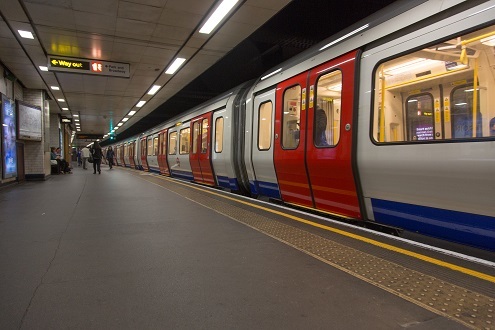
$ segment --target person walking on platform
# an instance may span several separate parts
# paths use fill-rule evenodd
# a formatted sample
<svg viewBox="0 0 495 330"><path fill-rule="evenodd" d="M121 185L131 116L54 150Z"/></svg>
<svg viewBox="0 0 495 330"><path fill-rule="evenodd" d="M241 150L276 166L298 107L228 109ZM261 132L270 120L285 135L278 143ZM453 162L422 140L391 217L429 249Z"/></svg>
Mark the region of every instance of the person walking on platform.
<svg viewBox="0 0 495 330"><path fill-rule="evenodd" d="M106 155L106 156L110 169L112 169L113 165L114 152L111 145L108 149Z"/></svg>
<svg viewBox="0 0 495 330"><path fill-rule="evenodd" d="M87 170L86 163L87 165L87 161L90 155L90 149L89 151L88 147L84 147L81 152L82 153L83 169Z"/></svg>
<svg viewBox="0 0 495 330"><path fill-rule="evenodd" d="M97 170L99 174L101 174L100 165L103 157L103 153L100 145L98 142L94 142L91 151L93 158L93 165L94 173L95 175Z"/></svg>

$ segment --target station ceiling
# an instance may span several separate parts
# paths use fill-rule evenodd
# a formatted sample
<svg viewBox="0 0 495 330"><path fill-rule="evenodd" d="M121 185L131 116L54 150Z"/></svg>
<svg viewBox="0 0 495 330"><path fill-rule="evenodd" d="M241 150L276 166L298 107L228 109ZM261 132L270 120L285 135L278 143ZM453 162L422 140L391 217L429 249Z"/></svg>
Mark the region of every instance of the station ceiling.
<svg viewBox="0 0 495 330"><path fill-rule="evenodd" d="M79 135L105 135L125 118L129 118L115 133L118 140L137 134L244 82L258 77L271 68L395 1L391 0L360 0L334 1L308 0L240 0L219 26L209 34L198 33L203 24L219 6L222 1L204 0L0 0L0 62L25 88L46 90L50 100L50 112L69 118L73 128L80 127ZM186 58L185 62L174 75L165 72L177 57ZM33 32L33 39L22 38L17 30ZM161 87L153 96L147 93L154 84ZM68 65L87 65L89 70L82 70ZM85 145L88 141L75 139L75 145ZM140 101L147 101L142 107L136 107ZM137 111L130 117L129 111Z"/></svg>

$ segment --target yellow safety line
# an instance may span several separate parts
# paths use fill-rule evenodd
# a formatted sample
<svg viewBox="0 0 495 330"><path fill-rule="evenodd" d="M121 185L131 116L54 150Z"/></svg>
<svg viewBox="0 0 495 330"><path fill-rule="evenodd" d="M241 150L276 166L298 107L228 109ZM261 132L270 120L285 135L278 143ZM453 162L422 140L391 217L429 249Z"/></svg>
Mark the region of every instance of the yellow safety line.
<svg viewBox="0 0 495 330"><path fill-rule="evenodd" d="M271 209L245 201L236 199L235 198L214 192L191 185L173 180L167 177L157 176L159 178L165 180L214 195L259 209L264 211L273 213L305 224L332 232L367 243L392 251L412 257L430 263L456 271L475 277L494 283L495 283L495 276L493 276L463 267L434 258L430 257L381 242L355 234L350 233L339 229L309 221L296 216L284 213L283 212Z"/></svg>

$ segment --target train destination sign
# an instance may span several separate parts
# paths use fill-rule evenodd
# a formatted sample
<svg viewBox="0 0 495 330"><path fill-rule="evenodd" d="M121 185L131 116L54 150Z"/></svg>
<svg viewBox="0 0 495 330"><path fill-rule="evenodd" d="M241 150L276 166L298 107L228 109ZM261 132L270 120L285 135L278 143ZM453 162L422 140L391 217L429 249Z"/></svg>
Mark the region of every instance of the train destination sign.
<svg viewBox="0 0 495 330"><path fill-rule="evenodd" d="M55 71L77 73L89 74L105 76L123 77L128 78L130 77L130 64L126 63L110 62L97 60L69 58L56 56L48 56L48 67L49 71Z"/></svg>

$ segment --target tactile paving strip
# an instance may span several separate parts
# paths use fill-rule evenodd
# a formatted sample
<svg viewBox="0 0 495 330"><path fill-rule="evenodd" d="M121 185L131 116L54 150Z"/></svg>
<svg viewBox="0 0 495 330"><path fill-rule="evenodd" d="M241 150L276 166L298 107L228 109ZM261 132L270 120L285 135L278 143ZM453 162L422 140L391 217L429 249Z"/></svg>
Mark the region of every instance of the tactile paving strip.
<svg viewBox="0 0 495 330"><path fill-rule="evenodd" d="M495 329L494 312L495 298L475 292L380 258L291 226L218 200L210 197L203 193L164 180L167 189L228 217L234 220L247 225L339 269L436 313L454 319L470 328L483 329Z"/></svg>

